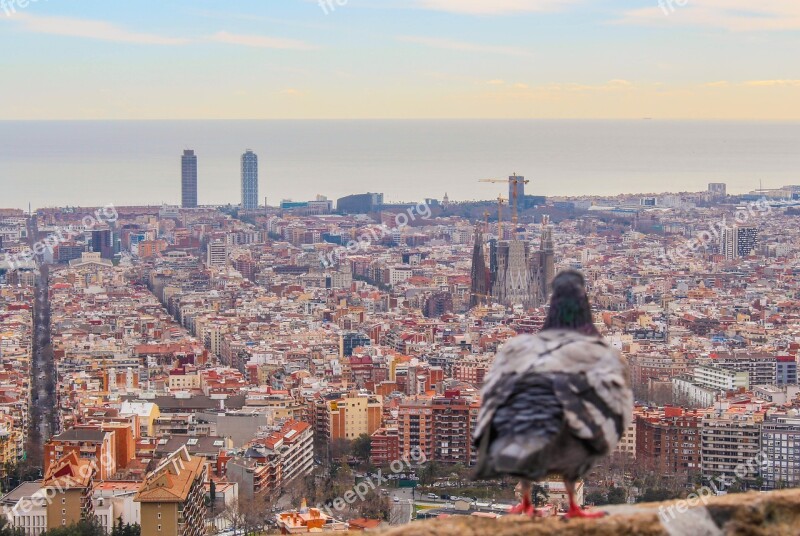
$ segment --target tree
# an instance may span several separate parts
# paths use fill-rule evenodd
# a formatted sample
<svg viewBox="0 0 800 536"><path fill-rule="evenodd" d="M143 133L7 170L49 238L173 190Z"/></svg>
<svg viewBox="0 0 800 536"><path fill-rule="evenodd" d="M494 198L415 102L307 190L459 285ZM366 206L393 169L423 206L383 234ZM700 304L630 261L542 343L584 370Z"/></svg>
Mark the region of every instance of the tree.
<svg viewBox="0 0 800 536"><path fill-rule="evenodd" d="M55 528L42 533L42 536L106 536L105 530L96 518L92 517L92 518L82 520L75 524L64 527Z"/></svg>
<svg viewBox="0 0 800 536"><path fill-rule="evenodd" d="M330 443L330 460L340 460L345 459L351 452L352 447L351 442L342 438L340 438L335 440Z"/></svg>
<svg viewBox="0 0 800 536"><path fill-rule="evenodd" d="M215 482L212 478L210 481L210 486L208 506L210 506L211 510L211 516L213 517L214 513L216 498L216 486Z"/></svg>
<svg viewBox="0 0 800 536"><path fill-rule="evenodd" d="M117 522L113 528L110 536L141 536L141 527L139 524L135 524L131 525L130 523L124 524L121 516L117 518Z"/></svg>
<svg viewBox="0 0 800 536"><path fill-rule="evenodd" d="M371 437L367 434L362 434L352 442L352 454L361 461L365 463L369 461L371 452Z"/></svg>
<svg viewBox="0 0 800 536"><path fill-rule="evenodd" d="M0 519L0 536L25 536L24 529L11 526L6 518L3 515Z"/></svg>
<svg viewBox="0 0 800 536"><path fill-rule="evenodd" d="M608 504L623 504L627 501L626 494L627 496L625 489L618 487L614 487L609 490L607 497Z"/></svg>
<svg viewBox="0 0 800 536"><path fill-rule="evenodd" d="M439 465L435 462L429 462L429 463L421 467L418 474L420 484L424 486L431 486L439 475Z"/></svg>
<svg viewBox="0 0 800 536"><path fill-rule="evenodd" d="M391 506L388 497L383 496L375 490L371 490L360 504L358 508L359 515L364 518L371 519L378 519L386 521L390 520Z"/></svg>
<svg viewBox="0 0 800 536"><path fill-rule="evenodd" d="M531 498L534 506L537 507L546 504L549 499L549 493L548 488L545 484L544 486L537 483L532 484L531 492L532 496Z"/></svg>

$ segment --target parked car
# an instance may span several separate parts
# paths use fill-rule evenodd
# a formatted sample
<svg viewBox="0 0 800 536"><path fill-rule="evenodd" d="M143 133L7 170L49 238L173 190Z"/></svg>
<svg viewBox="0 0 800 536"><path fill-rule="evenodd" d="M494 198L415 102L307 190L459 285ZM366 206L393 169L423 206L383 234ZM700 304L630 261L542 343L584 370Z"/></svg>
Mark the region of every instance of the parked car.
<svg viewBox="0 0 800 536"><path fill-rule="evenodd" d="M430 493L426 495L428 499L436 500L439 498L436 494L432 493Z"/></svg>
<svg viewBox="0 0 800 536"><path fill-rule="evenodd" d="M395 497L394 495L393 500L395 503L399 503L400 501L400 500L396 495Z"/></svg>

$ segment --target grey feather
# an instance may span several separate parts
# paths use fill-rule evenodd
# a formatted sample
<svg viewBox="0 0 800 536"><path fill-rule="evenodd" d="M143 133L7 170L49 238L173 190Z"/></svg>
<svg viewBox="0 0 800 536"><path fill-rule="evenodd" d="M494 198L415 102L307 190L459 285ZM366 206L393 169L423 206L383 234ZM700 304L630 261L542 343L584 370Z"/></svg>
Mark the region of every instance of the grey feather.
<svg viewBox="0 0 800 536"><path fill-rule="evenodd" d="M473 440L479 450L479 462L474 478L490 478L502 475L508 475L531 479L539 479L552 472L558 472L569 478L578 478L588 471L596 460L614 450L623 432L623 424L632 411L633 399L626 366L619 353L600 338L564 330L549 330L534 336L526 335L509 340L499 352L482 391L482 403Z"/></svg>

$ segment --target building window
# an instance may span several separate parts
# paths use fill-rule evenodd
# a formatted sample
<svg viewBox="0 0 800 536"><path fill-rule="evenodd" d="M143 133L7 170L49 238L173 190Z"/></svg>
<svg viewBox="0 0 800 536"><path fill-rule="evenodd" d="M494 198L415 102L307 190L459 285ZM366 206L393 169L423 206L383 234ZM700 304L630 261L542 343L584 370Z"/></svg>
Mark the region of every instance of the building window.
<svg viewBox="0 0 800 536"><path fill-rule="evenodd" d="M157 529L159 532L163 529L160 527L163 527L159 524L157 527Z"/></svg>

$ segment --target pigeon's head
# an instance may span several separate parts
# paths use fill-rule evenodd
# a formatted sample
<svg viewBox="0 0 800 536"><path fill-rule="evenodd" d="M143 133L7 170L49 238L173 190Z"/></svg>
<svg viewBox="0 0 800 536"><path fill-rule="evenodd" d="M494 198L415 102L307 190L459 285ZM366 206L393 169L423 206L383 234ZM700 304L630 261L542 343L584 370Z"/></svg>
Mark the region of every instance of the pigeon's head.
<svg viewBox="0 0 800 536"><path fill-rule="evenodd" d="M548 314L543 329L569 329L579 331L588 335L599 335L594 326L591 309L585 287L585 281L581 273L573 270L568 270L559 273L552 282L553 291Z"/></svg>

